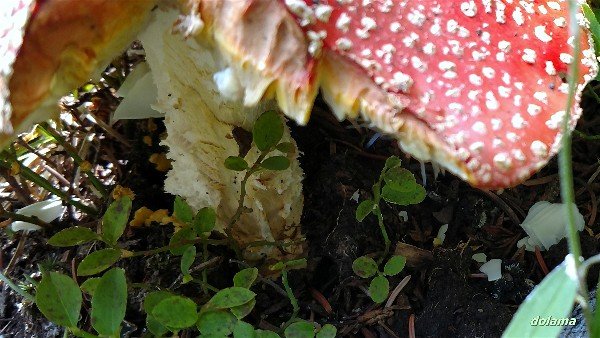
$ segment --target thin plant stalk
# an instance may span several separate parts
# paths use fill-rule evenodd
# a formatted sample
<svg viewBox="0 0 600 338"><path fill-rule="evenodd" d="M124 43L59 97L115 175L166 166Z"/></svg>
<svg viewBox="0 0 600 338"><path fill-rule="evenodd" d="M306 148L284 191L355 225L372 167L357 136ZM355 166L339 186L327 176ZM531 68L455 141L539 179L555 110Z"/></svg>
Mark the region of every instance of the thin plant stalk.
<svg viewBox="0 0 600 338"><path fill-rule="evenodd" d="M14 291L26 299L32 302L35 302L35 297L30 294L15 284L6 276L2 273L0 271L0 280L6 284L8 286Z"/></svg>
<svg viewBox="0 0 600 338"><path fill-rule="evenodd" d="M50 192L54 194L69 204L89 214L93 215L97 215L97 210L91 207L85 205L77 201L70 198L66 193L59 189L53 186L52 183L47 180L27 167L16 161L20 167L20 171L19 175L28 180ZM0 160L0 166L10 170L11 165L7 162Z"/></svg>
<svg viewBox="0 0 600 338"><path fill-rule="evenodd" d="M582 263L582 253L578 230L576 226L574 208L575 199L572 166L572 151L571 146L572 140L569 126L572 108L575 103L575 95L577 88L577 80L579 76L579 62L572 62L569 68L568 76L569 92L565 114L562 126L562 147L559 157L559 170L561 186L561 194L563 201L567 206L566 210L567 222L567 234L570 253L574 256L574 263L577 272ZM581 49L580 36L580 30L576 16L579 6L575 0L569 0L570 22L570 33L573 38L573 54L578 61ZM592 313L589 308L588 289L584 278L579 273L577 274L579 286L580 304L582 308L586 323L587 331L591 332Z"/></svg>
<svg viewBox="0 0 600 338"><path fill-rule="evenodd" d="M294 321L298 314L300 309L298 303L298 302L294 294L292 289L289 284L288 272L286 268L285 267L282 271L282 283L292 306L293 310L292 314L290 318L285 324L283 327L284 328L288 326Z"/></svg>
<svg viewBox="0 0 600 338"><path fill-rule="evenodd" d="M42 123L37 126L57 141L73 159L77 165L81 167L82 163L86 162L79 156L79 155L72 145L67 142L63 137L46 123ZM89 170L82 170L86 176L90 181L95 188L100 192L103 197L108 197L108 192L104 184Z"/></svg>

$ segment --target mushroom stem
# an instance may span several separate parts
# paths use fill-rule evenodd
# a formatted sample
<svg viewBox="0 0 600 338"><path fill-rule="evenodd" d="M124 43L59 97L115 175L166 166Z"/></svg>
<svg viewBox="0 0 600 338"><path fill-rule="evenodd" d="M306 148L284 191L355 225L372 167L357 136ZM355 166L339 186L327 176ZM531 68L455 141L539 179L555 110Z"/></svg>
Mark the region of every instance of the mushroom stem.
<svg viewBox="0 0 600 338"><path fill-rule="evenodd" d="M145 50L147 62L159 91L157 101L152 108L164 114L167 137L162 143L171 149L167 155L172 161L173 168L168 174L165 184L165 191L184 197L193 208L212 207L217 213L217 231L224 232L242 248L251 243L265 242L274 243L284 240L294 242L301 238L300 223L303 201L301 182L303 175L298 162L298 151L289 156L291 164L289 169L282 171L258 170L257 166L266 156L253 145L247 153L239 151L247 146L244 141L235 138L234 128L251 129L256 119L265 111L274 107L274 102L268 101L247 108L238 93L239 79L229 71L220 51L203 38L187 38L172 31L179 14L176 10L156 9L147 29L139 36ZM265 256L274 259L293 257L302 252L302 245L292 245L283 247L269 246L253 246L244 251L245 258L257 259ZM239 172L226 169L224 163L226 158L241 153L247 163L255 163L249 170ZM286 126L282 142L294 143Z"/></svg>

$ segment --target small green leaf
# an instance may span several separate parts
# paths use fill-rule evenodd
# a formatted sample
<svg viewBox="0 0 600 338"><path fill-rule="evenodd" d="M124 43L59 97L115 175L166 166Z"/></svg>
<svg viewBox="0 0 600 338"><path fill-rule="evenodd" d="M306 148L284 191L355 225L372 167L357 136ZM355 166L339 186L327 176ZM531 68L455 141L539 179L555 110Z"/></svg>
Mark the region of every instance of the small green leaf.
<svg viewBox="0 0 600 338"><path fill-rule="evenodd" d="M174 216L179 220L187 224L191 223L193 219L193 210L185 200L179 196L176 196L174 203Z"/></svg>
<svg viewBox="0 0 600 338"><path fill-rule="evenodd" d="M307 265L307 259L305 258L299 258L301 259L290 260L286 262L285 263L287 269L302 269L306 267Z"/></svg>
<svg viewBox="0 0 600 338"><path fill-rule="evenodd" d="M234 329L233 330L233 337L236 338L251 338L255 337L254 329L252 325L248 323L242 321L238 321L235 325Z"/></svg>
<svg viewBox="0 0 600 338"><path fill-rule="evenodd" d="M315 332L314 334L315 329L314 324L303 320L298 321L291 324L285 329L284 334L286 338L310 338L315 337Z"/></svg>
<svg viewBox="0 0 600 338"><path fill-rule="evenodd" d="M383 187L381 195L387 202L405 206L413 204L417 204L423 201L425 197L426 193L424 188L420 185L415 183L411 188L405 191L399 190L396 184L388 183Z"/></svg>
<svg viewBox="0 0 600 338"><path fill-rule="evenodd" d="M89 278L84 282L80 285L80 289L84 292L92 296L93 296L94 293L101 279L100 277L92 277L94 278Z"/></svg>
<svg viewBox="0 0 600 338"><path fill-rule="evenodd" d="M383 276L377 275L371 282L369 288L369 293L373 301L377 303L381 303L386 300L389 294L389 282L387 278Z"/></svg>
<svg viewBox="0 0 600 338"><path fill-rule="evenodd" d="M334 338L336 337L337 331L336 327L330 324L325 324L319 331L316 336L316 338Z"/></svg>
<svg viewBox="0 0 600 338"><path fill-rule="evenodd" d="M96 274L103 271L107 269L115 263L121 258L121 250L107 248L93 252L84 258L79 265L77 269L77 276L87 276Z"/></svg>
<svg viewBox="0 0 600 338"><path fill-rule="evenodd" d="M233 332L237 322L237 318L227 311L211 311L201 313L196 325L202 336L209 336L207 335L226 337Z"/></svg>
<svg viewBox="0 0 600 338"><path fill-rule="evenodd" d="M122 196L111 203L104 215L102 221L102 236L108 243L113 244L122 236L128 221L132 205L132 201L130 197L126 196Z"/></svg>
<svg viewBox="0 0 600 338"><path fill-rule="evenodd" d="M161 301L152 308L152 316L161 324L170 329L182 329L193 326L198 319L197 306L191 299L180 296L172 296Z"/></svg>
<svg viewBox="0 0 600 338"><path fill-rule="evenodd" d="M261 167L269 170L280 171L288 169L290 165L290 161L287 157L283 156L272 156L262 161L260 164Z"/></svg>
<svg viewBox="0 0 600 338"><path fill-rule="evenodd" d="M169 329L167 328L151 315L147 315L146 322L146 326L149 331L156 337L160 337L164 335L169 332Z"/></svg>
<svg viewBox="0 0 600 338"><path fill-rule="evenodd" d="M295 147L293 143L289 142L282 142L276 146L276 149L284 153L290 154L294 152L295 151Z"/></svg>
<svg viewBox="0 0 600 338"><path fill-rule="evenodd" d="M563 326L541 325L539 319L558 318L565 318L571 315L573 306L577 293L578 283L572 272L567 272L567 263L564 262L549 273L534 289L520 306L502 336L506 338L513 337L558 337ZM566 259L573 257L569 255Z"/></svg>
<svg viewBox="0 0 600 338"><path fill-rule="evenodd" d="M387 170L401 165L401 160L396 156L390 156L390 157L386 159L386 162L383 171L385 171Z"/></svg>
<svg viewBox="0 0 600 338"><path fill-rule="evenodd" d="M225 160L224 164L227 169L235 171L242 171L246 170L250 167L249 166L245 159L242 158L237 156L230 156L225 159Z"/></svg>
<svg viewBox="0 0 600 338"><path fill-rule="evenodd" d="M91 301L92 306L91 311L91 315L92 325L97 332L103 335L118 335L118 331L122 322L125 317L126 306L127 302L127 284L124 270L120 268L113 268L105 273L100 279Z"/></svg>
<svg viewBox="0 0 600 338"><path fill-rule="evenodd" d="M174 233L170 240L169 245L172 246L177 246L177 247L170 249L171 254L176 255L183 255L184 253L192 244L189 244L178 246L177 245L186 241L191 241L196 239L196 233L193 228L188 226L189 227L185 227Z"/></svg>
<svg viewBox="0 0 600 338"><path fill-rule="evenodd" d="M245 304L230 308L231 313L237 318L241 320L242 319L252 312L256 304L256 299L251 299L249 302L245 303Z"/></svg>
<svg viewBox="0 0 600 338"><path fill-rule="evenodd" d="M281 338L277 333L270 331L262 330L258 329L254 331L255 337L256 338Z"/></svg>
<svg viewBox="0 0 600 338"><path fill-rule="evenodd" d="M253 128L253 140L255 144L260 151L266 151L277 145L283 136L284 128L282 120L279 114L274 111L267 111L260 116L256 121Z"/></svg>
<svg viewBox="0 0 600 338"><path fill-rule="evenodd" d="M399 167L395 167L388 170L384 175L384 181L389 184L389 183L393 183L397 185L397 190L405 191L412 190L416 180L413 174L409 170Z"/></svg>
<svg viewBox="0 0 600 338"><path fill-rule="evenodd" d="M357 221L362 222L374 209L375 205L376 205L374 201L370 200L366 200L362 202L361 202L357 208L356 211L356 217Z"/></svg>
<svg viewBox="0 0 600 338"><path fill-rule="evenodd" d="M401 272L404 268L406 263L406 257L398 255L391 257L386 263L384 267L384 274L388 276L394 276Z"/></svg>
<svg viewBox="0 0 600 338"><path fill-rule="evenodd" d="M193 223L194 228L198 234L206 233L210 232L214 229L216 222L216 213L214 209L207 207L203 207L205 208L200 209L194 218Z"/></svg>
<svg viewBox="0 0 600 338"><path fill-rule="evenodd" d="M48 244L59 247L65 247L78 245L95 240L100 239L100 236L88 228L80 227L75 226L70 228L64 229L57 233L48 240Z"/></svg>
<svg viewBox="0 0 600 338"><path fill-rule="evenodd" d="M55 272L50 272L44 275L37 288L35 299L36 304L42 314L51 321L58 325L69 327L76 327L79 319L79 315L82 303L82 293L75 281L68 276Z"/></svg>
<svg viewBox="0 0 600 338"><path fill-rule="evenodd" d="M233 286L235 287L226 288L221 290L214 295L208 303L209 308L218 309L226 309L242 305L250 301L255 298L255 293L251 291L246 288Z"/></svg>
<svg viewBox="0 0 600 338"><path fill-rule="evenodd" d="M189 272L189 269L193 263L196 258L196 247L192 245L190 245L185 251L182 256L180 264L181 271L184 276L184 283L186 283L192 279Z"/></svg>
<svg viewBox="0 0 600 338"><path fill-rule="evenodd" d="M151 315L152 311L157 304L161 302L161 301L171 297L175 295L167 291L155 291L147 294L144 300L143 304L143 308L146 313Z"/></svg>
<svg viewBox="0 0 600 338"><path fill-rule="evenodd" d="M282 270L286 267L285 262L280 261L270 266L269 269L273 271L277 271Z"/></svg>
<svg viewBox="0 0 600 338"><path fill-rule="evenodd" d="M378 269L377 263L371 258L367 256L361 256L354 260L352 267L354 273L360 277L364 278L368 278L373 276L377 273Z"/></svg>
<svg viewBox="0 0 600 338"><path fill-rule="evenodd" d="M246 288L250 288L258 276L258 269L253 267L254 268L247 268L240 271L236 273L233 279L234 285L234 286L239 287Z"/></svg>

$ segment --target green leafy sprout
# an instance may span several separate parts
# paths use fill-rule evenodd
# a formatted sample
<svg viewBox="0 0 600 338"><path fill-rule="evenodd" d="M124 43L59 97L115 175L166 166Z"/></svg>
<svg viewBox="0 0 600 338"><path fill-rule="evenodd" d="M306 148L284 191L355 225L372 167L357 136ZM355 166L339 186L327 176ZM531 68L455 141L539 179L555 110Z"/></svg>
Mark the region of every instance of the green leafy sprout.
<svg viewBox="0 0 600 338"><path fill-rule="evenodd" d="M362 201L358 206L356 210L356 219L361 223L369 214L374 214L378 220L378 224L384 240L385 249L380 262L388 255L391 243L386 230L380 205L382 199L390 203L403 206L421 203L425 197L425 189L417 183L413 174L409 171L401 167L401 161L396 155L388 158L378 180L372 187L372 198Z"/></svg>
<svg viewBox="0 0 600 338"><path fill-rule="evenodd" d="M83 258L77 268L75 274L85 280L79 285L73 278L59 272L42 270L42 278L40 282L31 281L35 286L35 297L1 274L1 279L27 299L34 302L45 317L51 321L68 329L71 334L80 337L119 337L126 313L128 289L135 285L128 283L124 269L115 266L120 260L136 257L143 257L165 252L180 257L181 284L193 283L199 285L203 293L210 296L206 302L198 303L193 299L166 290L150 291L143 301L143 308L147 315L146 328L156 337L176 335L179 330L194 328L204 337L230 337L239 338L302 337L333 338L336 334L336 328L329 324L323 326L297 318L300 307L289 282L288 270L305 268L306 259L279 262L271 266L271 270L281 272L282 283L293 309L291 317L278 332L257 329L243 319L253 311L256 304L256 295L251 289L260 277L257 267L249 267L237 272L233 278L233 286L219 289L208 283L206 267L197 275L193 268L194 262L200 258L205 264L210 258L209 246L220 245L231 246L231 239L217 240L209 238L216 224L216 212L211 208L203 208L195 212L183 198L176 196L173 206L173 216L181 227L171 238L168 245L145 251L130 251L123 248L119 243L126 229L132 208L132 198L122 195L109 205L103 216L99 234L88 228L75 226L61 230L48 240L48 244L59 247L70 247L95 242L101 247ZM246 172L241 185L240 202L236 213L228 223L227 228L235 224L243 213L253 211L244 207L245 185L251 175L263 170L286 170L290 164L288 157L274 153L292 154L295 150L294 144L280 141L283 135L283 120L275 111L269 111L258 117L253 130L253 141L260 154L251 166L242 157L230 157L224 162L227 169ZM96 333L88 332L80 328L80 312L83 306L84 294L91 297L91 326Z"/></svg>

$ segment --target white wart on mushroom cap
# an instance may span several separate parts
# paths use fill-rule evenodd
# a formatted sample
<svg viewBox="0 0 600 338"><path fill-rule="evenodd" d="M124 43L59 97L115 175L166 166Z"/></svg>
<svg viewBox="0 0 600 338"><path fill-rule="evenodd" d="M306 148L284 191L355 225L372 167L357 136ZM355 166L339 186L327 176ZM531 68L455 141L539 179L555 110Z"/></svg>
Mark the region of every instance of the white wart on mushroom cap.
<svg viewBox="0 0 600 338"><path fill-rule="evenodd" d="M500 188L518 184L544 165L558 150L562 120L567 103L568 85L563 82L570 63L581 59L577 102L585 84L593 78L597 68L588 34L582 34L582 56L572 56L572 43L569 39L567 1L521 1L499 0L457 1L422 0L417 1L365 0L281 0L305 33L308 47L306 52L316 60L331 53L343 56L339 60L350 61L387 94L396 107L395 115L419 122L418 127L429 131L437 140L422 139L430 145L420 149L431 149L431 144L443 145L444 156L416 151L419 147L406 147L417 157L435 160L440 157L442 163L477 187ZM581 112L577 103L570 122L574 126ZM586 26L585 18L579 16L580 25ZM376 126L385 130L389 129L374 120Z"/></svg>

